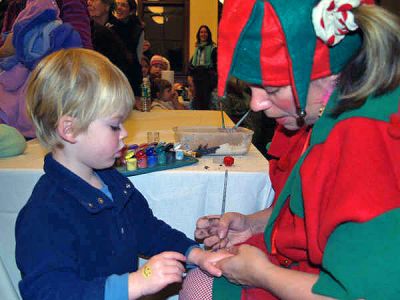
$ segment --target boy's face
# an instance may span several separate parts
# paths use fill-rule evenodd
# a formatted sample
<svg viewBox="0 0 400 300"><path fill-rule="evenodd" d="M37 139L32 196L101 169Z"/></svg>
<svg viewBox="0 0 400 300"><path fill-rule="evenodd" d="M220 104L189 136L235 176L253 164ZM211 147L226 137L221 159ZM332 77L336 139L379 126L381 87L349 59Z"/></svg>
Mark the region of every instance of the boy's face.
<svg viewBox="0 0 400 300"><path fill-rule="evenodd" d="M124 147L123 139L128 135L122 124L123 120L122 116L115 115L110 117L97 119L91 123L86 131L79 133L76 137L76 158L77 162L93 169L102 169L110 167L114 164L116 158L120 155L119 151Z"/></svg>

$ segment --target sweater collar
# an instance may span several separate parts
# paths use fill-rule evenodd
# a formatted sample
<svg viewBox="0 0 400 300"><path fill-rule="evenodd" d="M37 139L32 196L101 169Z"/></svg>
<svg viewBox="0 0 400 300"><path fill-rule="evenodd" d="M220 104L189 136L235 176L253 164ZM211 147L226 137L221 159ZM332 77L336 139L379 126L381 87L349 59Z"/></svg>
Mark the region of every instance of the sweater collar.
<svg viewBox="0 0 400 300"><path fill-rule="evenodd" d="M113 196L114 201L105 195L101 190L94 187L72 172L54 159L51 153L50 153L45 156L44 163L44 171L50 178L77 201L89 212L93 214L97 214L105 209L114 207L121 208L126 204L133 190L133 185L128 180L124 181L118 180L115 176L117 171L111 168L102 170L96 170L97 174L108 187Z"/></svg>

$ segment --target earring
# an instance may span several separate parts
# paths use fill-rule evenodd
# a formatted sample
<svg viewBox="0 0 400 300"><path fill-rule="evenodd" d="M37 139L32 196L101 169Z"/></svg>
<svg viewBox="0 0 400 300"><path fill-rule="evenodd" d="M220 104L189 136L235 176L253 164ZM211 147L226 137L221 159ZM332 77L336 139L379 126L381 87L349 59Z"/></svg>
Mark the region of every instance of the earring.
<svg viewBox="0 0 400 300"><path fill-rule="evenodd" d="M322 116L325 109L325 106L321 106L319 110L318 118L319 117L320 118Z"/></svg>

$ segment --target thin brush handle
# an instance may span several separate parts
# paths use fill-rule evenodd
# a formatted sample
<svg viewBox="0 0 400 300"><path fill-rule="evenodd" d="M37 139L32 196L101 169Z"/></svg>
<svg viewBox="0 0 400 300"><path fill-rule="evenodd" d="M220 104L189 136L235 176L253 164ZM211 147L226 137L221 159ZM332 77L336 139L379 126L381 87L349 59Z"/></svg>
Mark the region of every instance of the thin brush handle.
<svg viewBox="0 0 400 300"><path fill-rule="evenodd" d="M237 129L240 125L245 119L251 111L251 109L249 109L242 117L235 125L235 126L232 128Z"/></svg>
<svg viewBox="0 0 400 300"><path fill-rule="evenodd" d="M222 124L221 123L222 127L223 128L227 128L225 127L224 112L222 108L222 103L220 103L221 120Z"/></svg>
<svg viewBox="0 0 400 300"><path fill-rule="evenodd" d="M221 216L225 213L226 203L227 184L228 176L228 170L225 170L224 183L223 191L223 195L221 209Z"/></svg>

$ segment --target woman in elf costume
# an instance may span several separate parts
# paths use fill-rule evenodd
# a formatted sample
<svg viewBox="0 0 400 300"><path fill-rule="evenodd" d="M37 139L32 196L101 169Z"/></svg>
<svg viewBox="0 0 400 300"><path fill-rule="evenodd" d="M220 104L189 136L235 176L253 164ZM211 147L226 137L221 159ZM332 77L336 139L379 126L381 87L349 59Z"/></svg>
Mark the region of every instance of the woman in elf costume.
<svg viewBox="0 0 400 300"><path fill-rule="evenodd" d="M249 215L227 213L220 217L208 216L198 220L195 236L214 249L225 248L237 255L218 262L224 276L213 280L196 270L189 273L180 296L184 299L217 299L310 299L327 297L345 299L398 299L400 294L400 180L400 116L399 112L400 90L400 27L398 18L381 8L358 0L289 0L285 1L229 0L225 2L219 32L219 94L223 95L227 78L231 75L248 82L252 91L251 108L256 111L263 110L267 116L275 118L279 124L269 151L278 159L270 162L270 177L277 196L274 207Z"/></svg>

